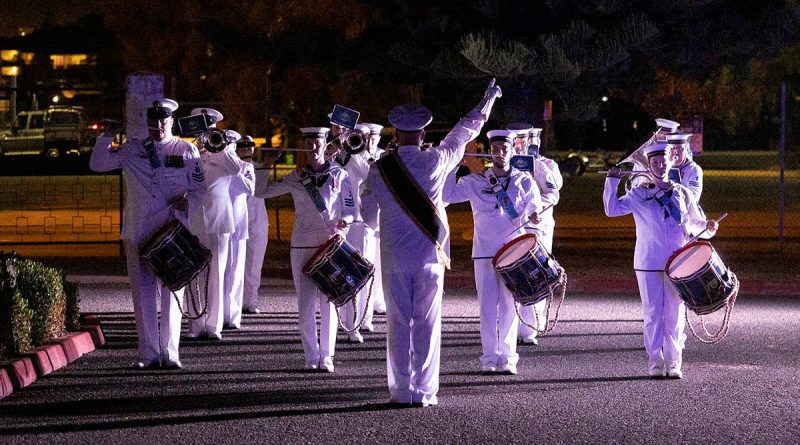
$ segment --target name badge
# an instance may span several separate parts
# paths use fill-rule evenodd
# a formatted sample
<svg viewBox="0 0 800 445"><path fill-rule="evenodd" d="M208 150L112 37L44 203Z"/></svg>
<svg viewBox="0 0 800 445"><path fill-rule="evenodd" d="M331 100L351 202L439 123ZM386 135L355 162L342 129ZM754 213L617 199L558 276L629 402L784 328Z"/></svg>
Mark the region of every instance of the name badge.
<svg viewBox="0 0 800 445"><path fill-rule="evenodd" d="M165 157L165 167L172 168L180 168L184 167L184 160L182 156L176 155L169 155Z"/></svg>

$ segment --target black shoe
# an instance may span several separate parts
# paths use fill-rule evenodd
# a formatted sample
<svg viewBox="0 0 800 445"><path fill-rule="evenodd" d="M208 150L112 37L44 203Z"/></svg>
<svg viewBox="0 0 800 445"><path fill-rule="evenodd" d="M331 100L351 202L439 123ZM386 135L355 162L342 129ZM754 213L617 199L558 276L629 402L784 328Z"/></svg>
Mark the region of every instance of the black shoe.
<svg viewBox="0 0 800 445"><path fill-rule="evenodd" d="M146 361L148 362L141 361L137 362L133 367L138 370L148 370L157 369L161 366L158 360L153 360L155 361Z"/></svg>

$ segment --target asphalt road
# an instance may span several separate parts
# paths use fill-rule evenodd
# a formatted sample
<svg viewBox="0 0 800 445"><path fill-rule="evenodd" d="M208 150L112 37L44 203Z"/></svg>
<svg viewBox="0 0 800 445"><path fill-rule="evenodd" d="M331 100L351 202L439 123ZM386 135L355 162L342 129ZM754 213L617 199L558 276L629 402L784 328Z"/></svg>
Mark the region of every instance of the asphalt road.
<svg viewBox="0 0 800 445"><path fill-rule="evenodd" d="M596 443L797 443L800 435L800 372L800 321L797 296L741 295L734 307L729 335L715 346L703 345L690 336L684 356L684 380L651 380L645 377L646 359L642 344L640 302L635 294L600 296L568 294L557 328L536 346L522 346L518 376L487 376L480 374L477 302L471 291L449 291L444 300L440 406L428 408L391 408L387 403L384 318L378 317L375 333L366 333L366 344L356 345L338 342L334 374L302 373L302 352L296 327L296 305L290 281L274 280L262 292L264 314L246 316L242 331L226 332L222 343L182 341L183 371L135 371L129 368L135 357L135 335L129 293L123 277L110 284L102 277L85 277L81 288L82 310L99 312L109 344L0 402L0 443ZM712 316L710 330L719 317Z"/></svg>

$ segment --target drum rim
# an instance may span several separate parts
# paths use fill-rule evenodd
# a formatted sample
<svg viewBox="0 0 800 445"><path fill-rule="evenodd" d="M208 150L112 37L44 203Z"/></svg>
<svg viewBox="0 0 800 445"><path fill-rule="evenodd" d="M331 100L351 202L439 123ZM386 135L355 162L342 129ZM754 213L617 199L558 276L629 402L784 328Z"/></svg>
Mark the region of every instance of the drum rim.
<svg viewBox="0 0 800 445"><path fill-rule="evenodd" d="M178 225L182 226L186 229L191 233L188 229L179 219L173 219L166 223L157 230L158 231L153 232L141 246L139 250L143 252L151 249L160 239L163 234L172 231L176 229Z"/></svg>
<svg viewBox="0 0 800 445"><path fill-rule="evenodd" d="M518 243L530 238L534 238L537 243L538 241L538 236L533 233L527 233L517 237L506 243L500 248L494 256L492 260L492 264L496 269L498 258L514 245Z"/></svg>
<svg viewBox="0 0 800 445"><path fill-rule="evenodd" d="M664 271L668 277L673 278L670 274L670 267L672 263L680 254L689 249L693 247L700 246L708 246L712 251L712 255L715 251L713 245L708 241L703 240L699 240L690 243L682 247L673 253L668 259L665 266Z"/></svg>
<svg viewBox="0 0 800 445"><path fill-rule="evenodd" d="M307 261L302 270L304 274L308 273L321 259L325 257L325 255L331 246L335 245L337 246L341 245L344 239L341 235L336 234L320 246L318 248L309 260Z"/></svg>

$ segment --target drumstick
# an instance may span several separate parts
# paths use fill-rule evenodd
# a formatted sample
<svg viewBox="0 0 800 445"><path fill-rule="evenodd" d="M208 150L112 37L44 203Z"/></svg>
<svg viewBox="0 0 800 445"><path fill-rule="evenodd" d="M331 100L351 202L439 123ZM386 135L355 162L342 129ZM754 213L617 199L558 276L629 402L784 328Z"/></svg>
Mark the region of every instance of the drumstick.
<svg viewBox="0 0 800 445"><path fill-rule="evenodd" d="M506 235L506 238L511 235L518 231L519 229L523 227L531 221L530 217L525 220L525 221L510 232ZM548 210L554 206L554 204L552 204L548 206L541 210L540 214L543 213Z"/></svg>
<svg viewBox="0 0 800 445"><path fill-rule="evenodd" d="M688 240L684 245L684 246L689 244L695 241L706 232L707 232L708 229L706 228ZM724 212L719 218L715 220L718 224L720 222L728 216L728 212Z"/></svg>

